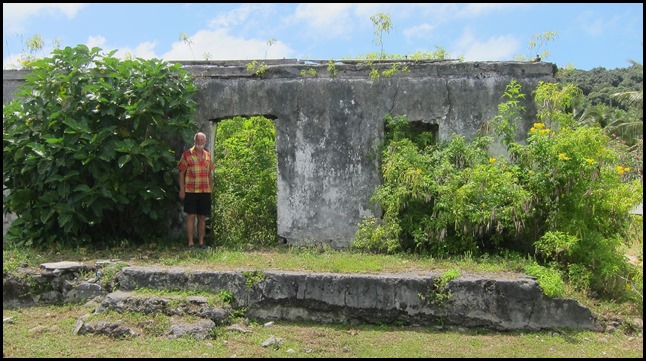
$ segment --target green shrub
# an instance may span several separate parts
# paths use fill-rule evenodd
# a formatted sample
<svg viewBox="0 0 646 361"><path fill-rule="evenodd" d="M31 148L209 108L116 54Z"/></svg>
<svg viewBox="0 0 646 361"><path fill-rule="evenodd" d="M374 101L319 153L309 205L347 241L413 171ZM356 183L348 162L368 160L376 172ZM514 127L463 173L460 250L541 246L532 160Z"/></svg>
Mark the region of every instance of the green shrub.
<svg viewBox="0 0 646 361"><path fill-rule="evenodd" d="M190 98L197 90L180 64L170 65L156 59L119 60L113 57L115 50L106 55L100 53L100 48L78 47L53 50L52 57L36 61L17 93L17 99L3 106L3 184L12 191L2 200L5 209L17 215L4 240L19 245L77 245L106 242L124 238L141 243L148 237L167 234L170 216L176 211L177 163L172 145L190 137L194 129L190 121L196 104Z"/></svg>
<svg viewBox="0 0 646 361"><path fill-rule="evenodd" d="M558 270L546 267L536 264L529 266L524 270L527 274L536 278L539 285L543 291L543 293L549 297L555 298L562 297L565 291L564 282Z"/></svg>
<svg viewBox="0 0 646 361"><path fill-rule="evenodd" d="M523 180L533 195L531 224L527 225L534 229L536 250L546 256L546 262L557 261L561 271L571 274L585 275L578 281L585 280L582 284L590 284L591 290L611 298L623 297L625 293L623 278L630 269L623 256L622 243L631 222L630 210L641 201L643 191L641 183L627 175L631 170L620 162L623 153L628 151L627 147L621 148L599 127L578 125L567 110L578 89L567 86L561 87L540 83L536 93L540 119L546 122L537 122L531 130L524 151L524 159L529 160ZM549 242L558 247L546 252ZM570 267L578 263L576 268Z"/></svg>
<svg viewBox="0 0 646 361"><path fill-rule="evenodd" d="M525 143L516 142L517 123L525 120L525 110L520 101L524 96L518 83L513 80L507 87L497 116L473 140L457 135L437 144L424 141L424 134L411 132L405 116L386 117L386 133L381 155L383 181L371 198L383 211L382 220L368 219L360 224L352 247L390 253L400 251L430 254L435 257L486 252L498 253L508 250L537 255L540 263L568 277L576 288L592 291L604 297L625 298L628 284L638 277L623 257L624 239L630 238L632 223L630 211L642 200L643 187L630 164L624 163L635 149L615 141L600 128L577 123L571 114L572 102L581 93L576 87L540 82L534 94L537 110L537 120L529 131ZM497 136L508 149L508 158L504 153L500 160L488 153L493 136ZM548 292L559 294L558 281L552 281Z"/></svg>
<svg viewBox="0 0 646 361"><path fill-rule="evenodd" d="M383 222L375 217L371 216L362 220L359 225L353 241L350 247L352 249L378 253L394 254L402 250L399 241L399 236L401 229L397 222Z"/></svg>
<svg viewBox="0 0 646 361"><path fill-rule="evenodd" d="M435 144L431 132L413 133L410 128L404 116L386 118L387 132L382 154L383 184L377 188L372 198L384 211L383 222L367 222L360 224L352 246L360 248L385 251L391 253L399 250L430 253L435 256L452 255L468 252L478 253L480 248L494 249L506 236L513 237L520 229L531 195L518 184L517 177L508 164L491 157L485 152L491 139L483 136L469 143L465 137L456 135L443 143ZM387 245L376 245L382 239ZM378 226L376 231L367 230Z"/></svg>
<svg viewBox="0 0 646 361"><path fill-rule="evenodd" d="M631 271L626 278L623 278L625 282L625 287L627 294L627 298L636 304L641 312L643 318L643 266L638 266L632 267Z"/></svg>

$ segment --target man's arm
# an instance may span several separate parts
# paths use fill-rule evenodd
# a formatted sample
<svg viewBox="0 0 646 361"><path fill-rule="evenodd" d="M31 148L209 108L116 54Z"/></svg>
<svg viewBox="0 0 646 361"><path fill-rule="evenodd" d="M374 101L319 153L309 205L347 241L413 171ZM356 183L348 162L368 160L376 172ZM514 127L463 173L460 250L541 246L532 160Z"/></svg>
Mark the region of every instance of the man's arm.
<svg viewBox="0 0 646 361"><path fill-rule="evenodd" d="M180 162L180 166L179 177L178 181L179 185L179 198L182 202L183 201L185 197L185 177L187 169L186 165L181 164L185 160L181 159L183 160Z"/></svg>
<svg viewBox="0 0 646 361"><path fill-rule="evenodd" d="M210 185L209 187L212 189L213 185L214 187L213 180L215 172L215 167L212 156L210 155L209 154L210 167L208 180Z"/></svg>

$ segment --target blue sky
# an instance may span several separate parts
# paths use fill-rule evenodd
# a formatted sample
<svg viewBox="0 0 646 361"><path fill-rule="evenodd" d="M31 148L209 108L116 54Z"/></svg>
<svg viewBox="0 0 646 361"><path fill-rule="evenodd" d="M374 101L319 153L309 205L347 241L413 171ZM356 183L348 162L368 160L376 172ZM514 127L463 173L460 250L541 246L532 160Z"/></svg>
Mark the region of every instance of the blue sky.
<svg viewBox="0 0 646 361"><path fill-rule="evenodd" d="M3 69L15 68L26 41L38 33L45 42L45 50L35 56L47 56L56 42L62 47L80 44L99 47L105 51L117 50L116 57L130 56L173 60L239 60L292 58L306 60L341 60L381 51L375 43L375 27L370 17L378 13L390 15L393 28L382 36L384 52L407 55L419 51L433 51L440 47L448 51L452 58L463 57L465 61L507 61L533 57L547 49L551 55L543 59L561 67L572 66L577 69L588 70L599 66L608 69L628 67L631 59L643 64L643 3L607 3L603 4L551 3L490 4L448 3L427 4L423 3L375 3L367 4L345 3L312 4L302 3L165 3L153 4L131 3L121 4L111 3L29 4L3 3ZM557 36L539 48L528 49L534 35L555 31Z"/></svg>

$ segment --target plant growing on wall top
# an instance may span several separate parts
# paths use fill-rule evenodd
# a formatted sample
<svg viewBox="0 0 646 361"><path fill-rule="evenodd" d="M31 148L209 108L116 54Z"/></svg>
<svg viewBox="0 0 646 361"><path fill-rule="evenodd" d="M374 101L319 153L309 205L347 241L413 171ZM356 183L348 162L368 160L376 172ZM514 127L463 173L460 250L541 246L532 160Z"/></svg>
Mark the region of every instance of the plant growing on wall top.
<svg viewBox="0 0 646 361"><path fill-rule="evenodd" d="M528 47L528 56L521 55L514 57L520 61L540 61L543 59L547 59L550 55L549 49L547 49L547 43L554 40L558 37L558 33L554 31L548 31L538 34L534 34L529 42Z"/></svg>
<svg viewBox="0 0 646 361"><path fill-rule="evenodd" d="M193 60L195 60L195 58L192 47L193 42L191 38L186 34L184 33L180 33L178 37L179 39L180 40L186 44L191 52Z"/></svg>
<svg viewBox="0 0 646 361"><path fill-rule="evenodd" d="M40 53L44 57L44 53L43 49L45 45L45 41L43 37L38 33L29 38L24 41L24 43L21 39L22 48L21 53L18 59L18 64L16 67L19 69L24 69L28 70L32 68L32 64L38 59L37 53ZM53 42L53 47L57 50L60 46L60 40L56 38Z"/></svg>
<svg viewBox="0 0 646 361"><path fill-rule="evenodd" d="M383 34L384 32L389 33L394 27L391 20L390 15L386 13L378 13L370 17L370 18L373 23L375 36L374 41L375 44L380 47L380 59L384 59L384 55Z"/></svg>
<svg viewBox="0 0 646 361"><path fill-rule="evenodd" d="M317 74L316 70L313 68L309 68L308 70L304 69L300 71L300 75L304 77L311 76L311 77L315 77Z"/></svg>
<svg viewBox="0 0 646 361"><path fill-rule="evenodd" d="M276 44L277 40L274 38L272 38L267 41L267 48L264 55L265 59L267 58L267 55L270 48L275 44Z"/></svg>
<svg viewBox="0 0 646 361"><path fill-rule="evenodd" d="M246 65L246 70L251 73L257 76L261 76L268 68L268 65L264 62L259 62L256 60L252 61Z"/></svg>
<svg viewBox="0 0 646 361"><path fill-rule="evenodd" d="M246 65L246 70L251 73L257 76L261 76L269 67L265 62L258 62L257 60L253 60ZM278 41L274 38L267 40L267 48L265 51L265 59L267 58L267 54L271 46L272 46Z"/></svg>

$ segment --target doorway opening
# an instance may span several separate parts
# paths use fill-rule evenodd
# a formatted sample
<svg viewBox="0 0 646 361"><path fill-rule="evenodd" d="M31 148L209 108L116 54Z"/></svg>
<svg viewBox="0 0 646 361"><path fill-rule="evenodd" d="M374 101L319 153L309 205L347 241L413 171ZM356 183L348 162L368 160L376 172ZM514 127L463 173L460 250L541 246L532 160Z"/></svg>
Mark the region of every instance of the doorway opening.
<svg viewBox="0 0 646 361"><path fill-rule="evenodd" d="M268 115L248 116L250 117L239 116L214 121L213 159L215 164L215 170L213 192L213 205L210 225L215 244L237 249L253 249L278 245L277 224L277 165L275 117Z"/></svg>

